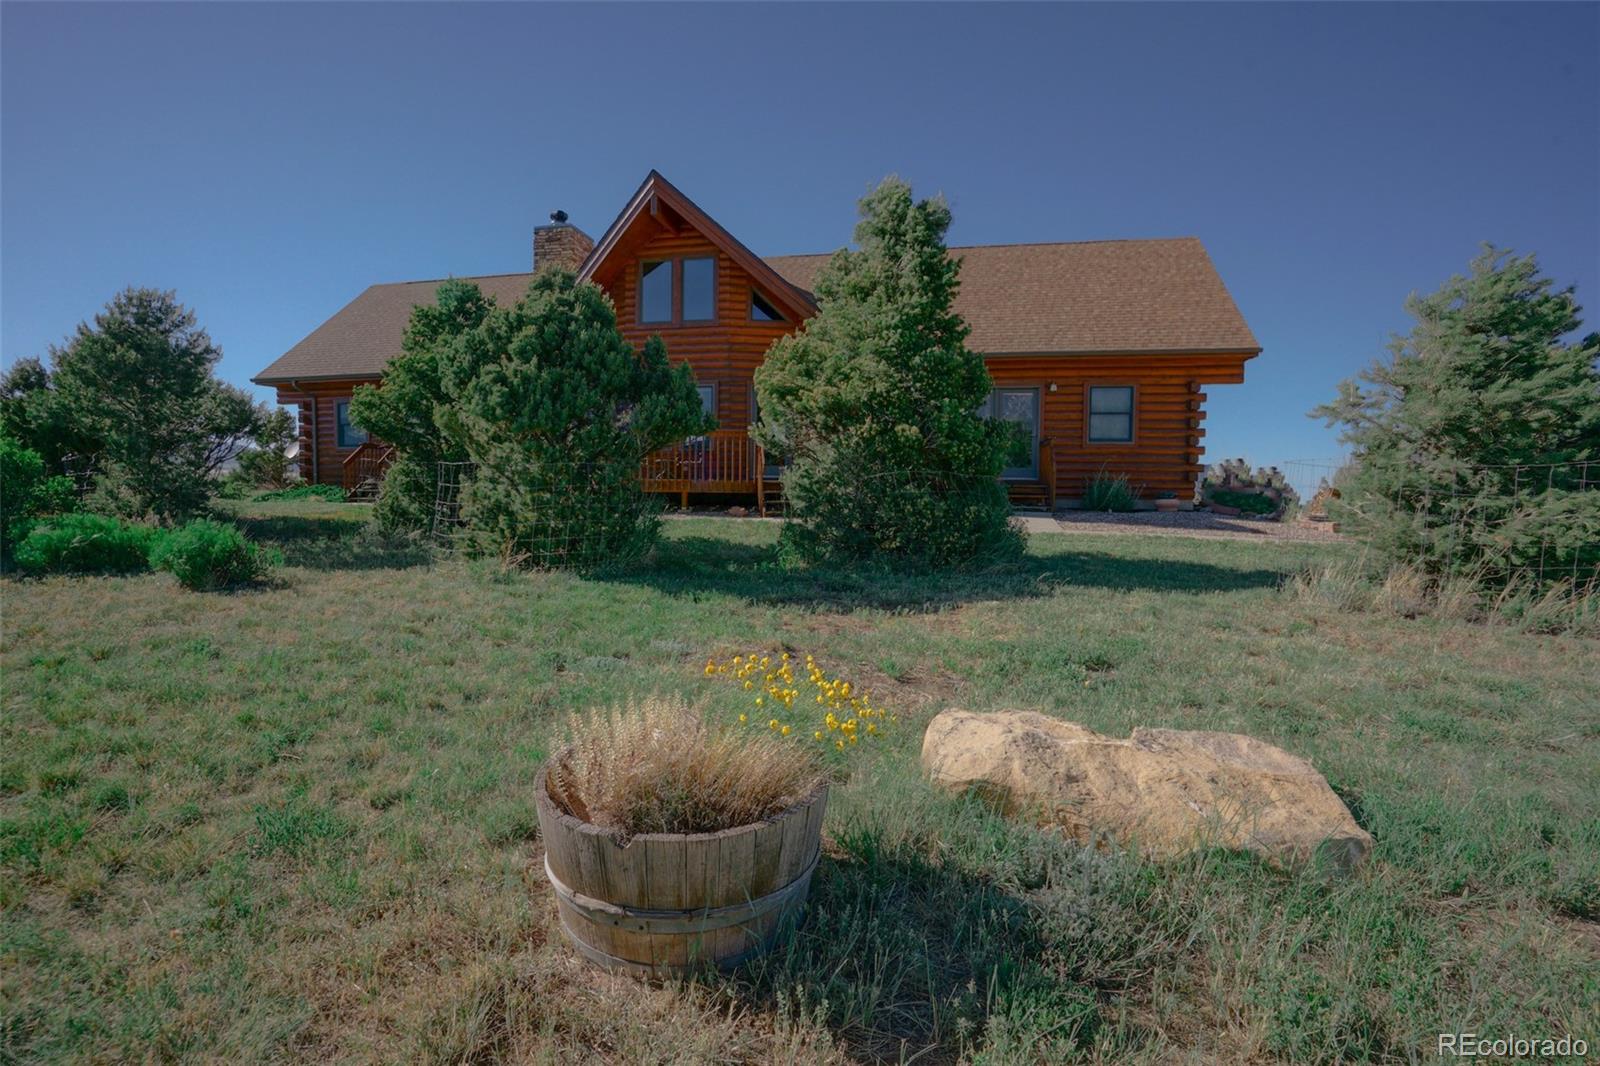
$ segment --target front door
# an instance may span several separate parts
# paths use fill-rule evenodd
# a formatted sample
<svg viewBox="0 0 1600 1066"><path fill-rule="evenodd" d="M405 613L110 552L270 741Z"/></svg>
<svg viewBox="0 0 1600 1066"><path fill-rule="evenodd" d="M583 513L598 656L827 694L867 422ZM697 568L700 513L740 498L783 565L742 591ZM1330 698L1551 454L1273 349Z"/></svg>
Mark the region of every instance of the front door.
<svg viewBox="0 0 1600 1066"><path fill-rule="evenodd" d="M1035 388L1000 388L993 391L990 401L990 417L1008 423L1011 429L1002 476L1013 479L1029 479L1038 477L1039 407L1039 390Z"/></svg>

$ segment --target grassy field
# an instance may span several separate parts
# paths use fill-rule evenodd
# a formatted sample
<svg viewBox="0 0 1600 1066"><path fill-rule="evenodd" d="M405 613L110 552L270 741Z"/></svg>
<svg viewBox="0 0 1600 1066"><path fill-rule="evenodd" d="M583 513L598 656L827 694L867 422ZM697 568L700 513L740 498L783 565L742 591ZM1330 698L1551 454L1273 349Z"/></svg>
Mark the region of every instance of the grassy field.
<svg viewBox="0 0 1600 1066"><path fill-rule="evenodd" d="M289 558L277 587L235 594L186 594L164 575L4 582L3 715L0 742L0 1061L228 1060L740 1062L1431 1061L1437 1032L1600 1037L1600 643L1480 626L1337 612L1286 596L1280 580L1326 547L1100 535L1036 536L1022 571L950 580L786 573L773 564L770 523L675 520L651 565L604 580L513 574L386 545L362 529L362 508L304 502L248 506L239 519ZM644 692L682 693L731 720L745 696L701 673L707 657L783 649L811 654L900 713L898 731L859 758L833 798L809 920L788 948L735 976L649 987L580 966L560 940L543 878L530 783L566 712ZM922 723L945 706L1036 708L1118 734L1140 725L1247 731L1314 760L1378 842L1371 861L1348 881L1278 872L1244 856L1213 852L1162 864L1087 850L932 790L916 774Z"/></svg>

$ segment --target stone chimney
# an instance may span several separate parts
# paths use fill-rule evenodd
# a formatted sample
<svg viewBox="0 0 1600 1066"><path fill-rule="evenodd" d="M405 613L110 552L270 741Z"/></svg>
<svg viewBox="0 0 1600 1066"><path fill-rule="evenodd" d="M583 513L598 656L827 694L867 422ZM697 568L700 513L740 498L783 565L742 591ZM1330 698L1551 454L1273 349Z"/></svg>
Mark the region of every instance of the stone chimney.
<svg viewBox="0 0 1600 1066"><path fill-rule="evenodd" d="M533 269L535 273L554 266L576 272L594 246L594 240L582 231L568 222L566 211L557 210L550 214L551 224L536 227L533 236Z"/></svg>

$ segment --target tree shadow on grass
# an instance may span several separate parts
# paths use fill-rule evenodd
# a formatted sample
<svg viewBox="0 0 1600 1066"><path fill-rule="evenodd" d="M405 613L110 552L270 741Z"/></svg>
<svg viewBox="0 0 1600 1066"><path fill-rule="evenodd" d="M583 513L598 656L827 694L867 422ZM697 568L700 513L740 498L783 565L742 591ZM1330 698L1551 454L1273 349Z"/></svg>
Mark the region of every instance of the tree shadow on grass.
<svg viewBox="0 0 1600 1066"><path fill-rule="evenodd" d="M643 585L675 597L730 596L756 603L830 610L869 608L914 612L935 611L966 603L1045 596L1069 588L1127 591L1223 592L1276 587L1285 576L1282 570L1256 567L1243 569L1192 561L1123 557L1106 552L1074 551L1028 556L1016 564L988 569L931 574L876 566L793 568L781 564L775 546L740 543L713 537L686 536L662 541L654 555L637 565L602 575L598 579Z"/></svg>
<svg viewBox="0 0 1600 1066"><path fill-rule="evenodd" d="M283 554L286 565L321 571L400 569L429 565L435 557L432 548L422 539L384 536L371 523L338 517L273 516L234 517L233 522L251 539L277 547Z"/></svg>
<svg viewBox="0 0 1600 1066"><path fill-rule="evenodd" d="M1018 892L907 850L881 851L872 836L842 841L843 854L824 856L818 863L804 920L777 948L728 974L709 974L706 982L754 1013L789 1009L803 1021L824 1025L853 1060L875 1062L954 1062L977 1046L1019 1042L1051 1057L1090 1047L1100 1021L1096 989L1077 982L1051 964L1049 943L1032 909Z"/></svg>

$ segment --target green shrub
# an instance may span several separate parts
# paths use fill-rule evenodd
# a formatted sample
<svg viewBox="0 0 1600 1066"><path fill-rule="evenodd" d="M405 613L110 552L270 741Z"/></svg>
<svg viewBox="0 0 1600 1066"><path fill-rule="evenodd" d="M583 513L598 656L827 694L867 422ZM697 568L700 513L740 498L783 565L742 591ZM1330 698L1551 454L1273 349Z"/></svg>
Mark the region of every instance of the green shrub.
<svg viewBox="0 0 1600 1066"><path fill-rule="evenodd" d="M1200 496L1203 503L1236 508L1242 512L1280 519L1299 504L1298 494L1288 483L1284 474L1275 467L1254 469L1241 457L1210 465L1201 481Z"/></svg>
<svg viewBox="0 0 1600 1066"><path fill-rule="evenodd" d="M1246 514L1269 515L1276 513L1280 506L1279 501L1267 496L1255 493L1221 490L1216 490L1209 493L1207 498L1210 502L1237 509Z"/></svg>
<svg viewBox="0 0 1600 1066"><path fill-rule="evenodd" d="M187 588L199 590L217 589L247 584L264 578L281 560L277 553L252 543L234 526L210 520L194 520L160 537L150 554L150 563L154 568L170 572Z"/></svg>
<svg viewBox="0 0 1600 1066"><path fill-rule="evenodd" d="M1090 511L1119 512L1130 512L1136 509L1137 495L1125 474L1111 475L1101 471L1088 481L1082 500L1082 509Z"/></svg>
<svg viewBox="0 0 1600 1066"><path fill-rule="evenodd" d="M39 522L17 547L15 556L18 567L28 574L59 573L130 573L147 569L149 552L156 533L154 529L106 516L91 514L64 514Z"/></svg>
<svg viewBox="0 0 1600 1066"><path fill-rule="evenodd" d="M345 502L345 492L337 486L325 484L300 484L283 489L259 493L252 498L258 501L319 499L331 502Z"/></svg>
<svg viewBox="0 0 1600 1066"><path fill-rule="evenodd" d="M76 504L73 485L69 478L47 475L44 461L38 453L5 436L0 436L0 557L8 557L28 532L35 517L73 510Z"/></svg>

